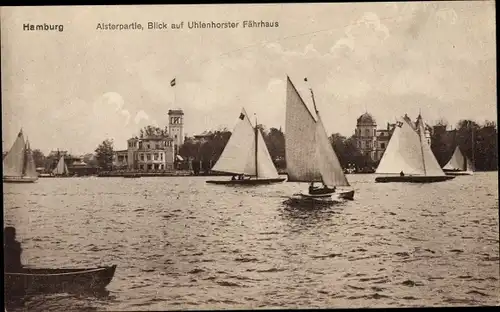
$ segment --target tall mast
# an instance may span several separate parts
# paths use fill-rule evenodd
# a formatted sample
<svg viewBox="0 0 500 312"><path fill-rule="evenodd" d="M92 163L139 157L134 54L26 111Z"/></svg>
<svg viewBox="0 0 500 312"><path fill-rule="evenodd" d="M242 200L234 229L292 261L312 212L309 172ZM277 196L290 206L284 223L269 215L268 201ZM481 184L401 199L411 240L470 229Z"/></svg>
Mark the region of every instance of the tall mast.
<svg viewBox="0 0 500 312"><path fill-rule="evenodd" d="M256 180L258 177L258 130L259 132L258 128L257 117L255 117L256 123L254 132L255 134L255 156L254 154L255 162L255 172Z"/></svg>
<svg viewBox="0 0 500 312"><path fill-rule="evenodd" d="M419 134L421 153L423 163L424 175L427 175L426 170L424 153L423 148L422 136L425 135L425 126L423 123L423 121L420 114L419 115L419 123L420 121L419 130ZM422 134L422 130L424 131Z"/></svg>
<svg viewBox="0 0 500 312"><path fill-rule="evenodd" d="M314 95L312 88L310 88L310 92L312 97L313 104L315 111L316 114L318 115L319 112L316 106ZM319 119L319 116L318 117Z"/></svg>
<svg viewBox="0 0 500 312"><path fill-rule="evenodd" d="M22 176L25 176L26 174L26 170L28 162L27 159L29 157L27 157L29 146L29 144L28 137L25 143L25 147L23 157L23 163Z"/></svg>

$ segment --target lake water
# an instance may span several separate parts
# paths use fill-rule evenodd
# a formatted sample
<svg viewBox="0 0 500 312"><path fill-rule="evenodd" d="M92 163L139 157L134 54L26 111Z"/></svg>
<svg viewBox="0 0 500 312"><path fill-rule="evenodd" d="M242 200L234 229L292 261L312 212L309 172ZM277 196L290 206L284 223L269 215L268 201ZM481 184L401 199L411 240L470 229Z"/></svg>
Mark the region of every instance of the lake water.
<svg viewBox="0 0 500 312"><path fill-rule="evenodd" d="M283 204L288 195L307 188L304 184L286 183L254 187L233 187L205 184L208 177L104 178L64 178L40 179L34 185L4 184L4 225L15 225L24 249L23 262L33 267L88 267L117 264L115 276L106 293L91 296L60 294L25 298L12 307L12 311L102 310L231 309L280 308L335 308L499 305L499 213L497 172L487 172L435 184L374 183L375 175L349 175L348 179L356 191L355 200L320 209L310 210L292 208Z"/></svg>

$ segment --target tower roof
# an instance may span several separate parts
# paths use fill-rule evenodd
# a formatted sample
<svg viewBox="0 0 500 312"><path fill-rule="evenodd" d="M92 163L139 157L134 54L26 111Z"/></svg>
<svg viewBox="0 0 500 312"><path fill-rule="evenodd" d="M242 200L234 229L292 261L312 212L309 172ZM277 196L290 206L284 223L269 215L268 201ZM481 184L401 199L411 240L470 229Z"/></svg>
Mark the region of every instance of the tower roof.
<svg viewBox="0 0 500 312"><path fill-rule="evenodd" d="M183 110L181 109L172 109L168 111L168 115L173 115L171 114L180 115L184 115Z"/></svg>
<svg viewBox="0 0 500 312"><path fill-rule="evenodd" d="M357 120L357 125L376 125L376 122L374 118L368 113L364 113L364 114L360 116Z"/></svg>

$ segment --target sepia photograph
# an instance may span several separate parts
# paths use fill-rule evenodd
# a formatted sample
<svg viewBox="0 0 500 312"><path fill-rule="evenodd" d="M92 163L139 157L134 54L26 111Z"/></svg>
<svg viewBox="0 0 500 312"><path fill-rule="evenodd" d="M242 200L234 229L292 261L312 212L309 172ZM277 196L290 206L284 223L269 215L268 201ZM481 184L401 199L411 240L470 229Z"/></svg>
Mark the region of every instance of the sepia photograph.
<svg viewBox="0 0 500 312"><path fill-rule="evenodd" d="M4 311L126 311L447 307L500 306L498 152L495 1L443 1L304 3L68 6L1 6L1 97L2 103Z"/></svg>

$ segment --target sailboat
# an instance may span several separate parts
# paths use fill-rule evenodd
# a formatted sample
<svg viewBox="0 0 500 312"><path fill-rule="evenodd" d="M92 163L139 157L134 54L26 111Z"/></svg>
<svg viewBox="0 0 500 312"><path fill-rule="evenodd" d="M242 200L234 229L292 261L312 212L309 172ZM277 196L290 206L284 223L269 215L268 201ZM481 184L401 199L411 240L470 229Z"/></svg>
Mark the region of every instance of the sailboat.
<svg viewBox="0 0 500 312"><path fill-rule="evenodd" d="M22 129L21 129L12 147L3 160L3 182L8 183L32 183L38 180L38 173L37 173L31 149L28 140L24 140Z"/></svg>
<svg viewBox="0 0 500 312"><path fill-rule="evenodd" d="M469 158L464 155L460 150L459 146L456 146L455 150L452 156L448 162L443 168L443 171L448 175L473 175L474 168L472 163Z"/></svg>
<svg viewBox="0 0 500 312"><path fill-rule="evenodd" d="M376 174L386 174L375 179L376 182L400 182L423 183L439 182L449 180L455 178L452 176L447 176L440 167L425 137L425 128L422 116L419 114L415 125L405 116L402 121L398 122L380 162L376 170Z"/></svg>
<svg viewBox="0 0 500 312"><path fill-rule="evenodd" d="M329 140L320 115L315 105L314 96L311 88L311 93L315 110L317 117L317 121L313 116L289 77L287 75L286 103L285 140L285 155L287 166L288 182L306 182L311 183L308 194L298 193L299 197L305 199L328 199L335 193L337 187L351 187L346 177L335 152ZM353 199L354 195L354 190L338 192L339 198L349 199ZM322 182L324 186L323 189L315 189L312 185L316 182Z"/></svg>
<svg viewBox="0 0 500 312"><path fill-rule="evenodd" d="M65 176L69 175L69 172L63 156L61 156L57 165L53 170L52 173L55 176Z"/></svg>
<svg viewBox="0 0 500 312"><path fill-rule="evenodd" d="M214 171L230 173L241 177L238 179L225 180L208 180L207 183L233 185L253 185L283 182L286 179L280 177L274 165L262 135L257 126L253 126L244 108L242 108L238 121L220 157L212 169ZM249 178L243 178L246 174Z"/></svg>

